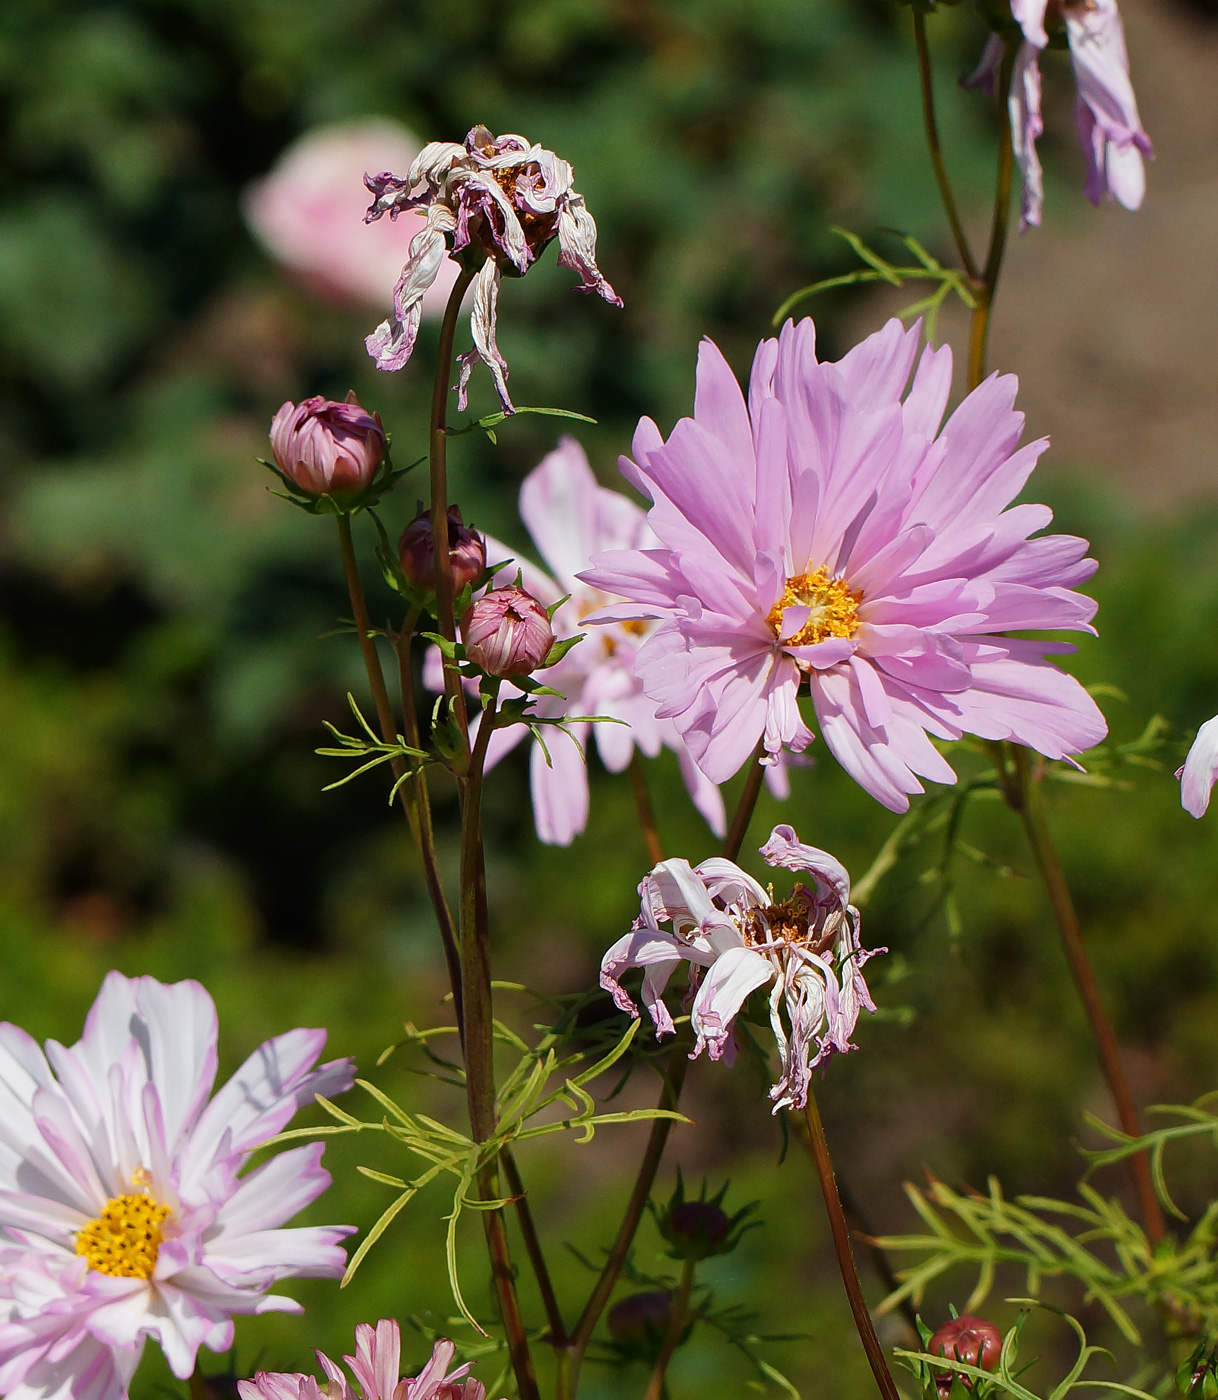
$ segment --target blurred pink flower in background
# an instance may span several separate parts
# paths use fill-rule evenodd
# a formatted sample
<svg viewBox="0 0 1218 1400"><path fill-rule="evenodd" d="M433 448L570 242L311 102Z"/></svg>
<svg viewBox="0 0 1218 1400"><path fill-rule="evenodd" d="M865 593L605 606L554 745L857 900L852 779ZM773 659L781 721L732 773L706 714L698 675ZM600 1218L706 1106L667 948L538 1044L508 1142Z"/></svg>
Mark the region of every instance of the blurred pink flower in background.
<svg viewBox="0 0 1218 1400"><path fill-rule="evenodd" d="M383 220L370 227L363 222L368 200L363 178L370 172L409 168L422 146L405 128L390 120L374 119L316 127L288 147L268 174L248 187L242 203L248 225L267 250L322 299L358 306L382 307L390 302L412 239L425 225L425 213L406 211L396 220ZM455 264L445 262L421 302L423 317L440 317L458 271Z"/></svg>
<svg viewBox="0 0 1218 1400"><path fill-rule="evenodd" d="M1176 777L1181 780L1181 799L1183 807L1196 818L1200 818L1208 808L1212 789L1218 778L1218 715L1201 725L1183 766L1176 772Z"/></svg>
<svg viewBox="0 0 1218 1400"><path fill-rule="evenodd" d="M813 887L796 883L787 899L775 902L774 894L729 860L713 857L693 868L682 858L661 861L640 884L641 912L632 929L604 954L600 981L621 1009L638 1016L637 1008L619 983L624 971L643 968L642 998L660 1036L676 1029L663 997L664 987L683 959L690 964L691 1023L697 1037L691 1059L707 1049L712 1059L734 1060L733 1022L752 991L771 984L769 1015L780 1053L782 1074L770 1093L776 1108L805 1106L811 1070L831 1053L853 1049L850 1039L861 1010L875 1011L862 971L863 963L881 949L867 951L860 944L858 911L849 903L850 879L844 867L830 853L802 844L791 826L776 826L760 852L769 865L810 874Z"/></svg>
<svg viewBox="0 0 1218 1400"><path fill-rule="evenodd" d="M1064 31L1077 84L1075 119L1087 166L1086 195L1096 206L1107 196L1133 211L1141 206L1145 189L1143 158L1152 156L1151 143L1142 127L1131 83L1123 29L1116 0L1012 0L1011 11L1024 36L1015 56L1009 104L1013 149L1023 180L1021 228L1041 224L1044 181L1035 143L1043 131L1039 58L1051 39L1048 29ZM995 33L989 38L978 67L964 85L992 92L1004 53L1004 40Z"/></svg>
<svg viewBox="0 0 1218 1400"><path fill-rule="evenodd" d="M1104 718L1082 685L1045 659L1069 645L1010 637L1012 630L1061 628L1089 631L1095 603L1072 589L1095 572L1084 539L1058 535L1028 539L1053 519L1047 506L1009 503L1022 490L1047 440L1018 447L1024 416L1013 409L1017 380L995 374L967 396L944 423L951 382L951 349L928 346L918 355L919 331L893 320L835 363L817 361L814 323L806 318L758 346L746 401L731 370L712 342L702 342L693 417L680 420L666 442L651 419L641 420L622 474L654 502L647 518L660 546L598 554L584 582L632 601L602 608L586 621L618 625L633 618L660 622L639 650L635 669L660 718L672 717L700 767L714 783L729 780L763 740L766 756L803 751L814 739L796 703L806 683L824 741L851 776L888 808L905 811L924 778L953 784L956 774L928 737L1010 739L1058 760L1091 747L1107 733Z"/></svg>
<svg viewBox="0 0 1218 1400"><path fill-rule="evenodd" d="M315 1353L328 1381L320 1383L313 1377L299 1373L257 1372L253 1381L241 1380L237 1382L241 1400L485 1400L485 1386L468 1375L469 1363L448 1371L455 1352L454 1342L442 1339L435 1342L432 1356L417 1377L400 1377L400 1330L397 1321L381 1319L375 1329L366 1323L356 1326L356 1353L343 1358L358 1383L353 1388L340 1368L321 1351Z"/></svg>

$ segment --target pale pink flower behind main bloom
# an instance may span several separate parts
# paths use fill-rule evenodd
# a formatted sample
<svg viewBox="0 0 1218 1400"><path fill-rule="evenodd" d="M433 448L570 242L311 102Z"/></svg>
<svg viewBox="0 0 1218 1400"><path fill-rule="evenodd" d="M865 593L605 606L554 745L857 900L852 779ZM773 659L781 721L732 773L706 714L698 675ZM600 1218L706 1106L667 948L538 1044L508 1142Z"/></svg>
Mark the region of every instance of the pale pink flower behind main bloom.
<svg viewBox="0 0 1218 1400"><path fill-rule="evenodd" d="M1016 379L991 375L942 423L951 384L951 350L928 347L918 356L918 331L892 321L836 363L817 361L813 321L805 320L758 346L747 403L720 352L706 340L699 356L694 418L680 420L666 443L652 421L641 421L622 474L655 502L647 516L659 547L603 553L581 578L632 601L599 610L588 622L656 619L661 623L641 647L635 669L660 718L672 718L704 773L717 784L731 778L761 742L772 760L784 747L799 753L814 739L796 703L806 681L825 743L855 780L892 810L905 810L922 777L951 784L956 774L927 737L1009 739L1060 760L1101 740L1106 722L1082 686L1044 658L1072 648L1060 643L1011 638L1011 630L1064 628L1089 631L1095 603L1072 590L1095 570L1082 539L1065 536L1028 537L1053 518L1046 506L1009 506L1046 445L1044 440L1017 449L1024 417L1013 409Z"/></svg>
<svg viewBox="0 0 1218 1400"><path fill-rule="evenodd" d="M220 1353L232 1346L234 1314L302 1310L292 1299L269 1291L283 1278L342 1276L346 1261L340 1243L350 1227L282 1228L330 1184L317 1143L276 1154L248 1175L239 1175L256 1149L283 1129L299 1107L350 1088L355 1067L346 1059L315 1067L326 1032L297 1029L264 1043L209 1102L217 1067L215 1004L198 982L170 984L111 973L106 979L75 1047L47 1042L46 1054L18 1027L0 1023L0 1392L11 1400L123 1400L148 1336L157 1338L176 1377L190 1377L201 1345Z"/></svg>
<svg viewBox="0 0 1218 1400"><path fill-rule="evenodd" d="M599 549L647 547L653 543L642 509L622 494L600 486L578 441L565 436L521 484L520 514L553 578L527 560L516 559L512 547L487 537L487 556L492 565L510 558L512 562L496 574L493 584L512 583L519 569L528 592L547 607L570 595L554 615L554 629L561 639L582 631L583 617L612 600L577 577ZM538 697L534 711L552 719L564 714L609 716L623 723L570 724L570 733L584 746L593 728L600 758L610 772L623 772L636 748L652 759L666 746L676 752L692 800L717 835L724 834L724 807L719 791L696 767L672 720L657 720L655 703L647 698L634 674L634 660L650 626L630 623L595 629L553 666L535 677L563 697ZM545 749L534 740L530 763L532 803L538 837L548 844L567 845L586 828L590 789L581 749L559 730L547 727ZM496 732L488 744L488 769L526 737L525 726L514 725ZM425 681L433 691L443 688L438 652L432 652L425 668Z"/></svg>
<svg viewBox="0 0 1218 1400"><path fill-rule="evenodd" d="M727 859L711 858L692 868L682 859L660 862L640 884L641 912L632 930L609 949L602 962L601 982L620 1008L638 1016L637 1008L619 984L625 970L643 968L642 997L659 1035L674 1033L674 1023L662 997L668 980L684 960L691 966L691 1023L697 1037L692 1059L707 1049L712 1059L734 1060L732 1024L751 992L770 984L769 1011L783 1072L771 1092L776 1108L805 1106L812 1069L832 1052L846 1053L861 1009L875 1011L861 968L876 951L861 948L858 910L849 904L850 880L845 868L828 853L801 843L790 825L779 825L760 851L768 864L812 875L813 889L797 883L786 900L779 901L748 874Z"/></svg>
<svg viewBox="0 0 1218 1400"><path fill-rule="evenodd" d="M400 1331L397 1321L381 1319L375 1329L366 1323L356 1326L356 1353L343 1357L358 1383L353 1388L340 1368L321 1351L315 1352L327 1379L320 1384L312 1375L258 1371L252 1381L237 1381L242 1400L484 1400L486 1392L482 1382L468 1376L469 1364L448 1370L456 1348L450 1340L436 1341L431 1358L417 1377L400 1377Z"/></svg>
<svg viewBox="0 0 1218 1400"><path fill-rule="evenodd" d="M362 222L367 202L363 181L366 172L408 167L419 153L421 143L400 124L382 118L320 126L305 133L281 154L272 170L245 190L242 205L247 224L271 254L322 299L378 307L388 302L413 238L425 225L425 215L417 211L367 229ZM423 317L440 317L458 273L455 263L438 268L436 279L420 302Z"/></svg>
<svg viewBox="0 0 1218 1400"><path fill-rule="evenodd" d="M1208 808L1211 792L1218 779L1218 715L1201 725L1183 766L1176 772L1176 777L1181 780L1181 800L1183 808L1196 818L1200 818Z"/></svg>
<svg viewBox="0 0 1218 1400"><path fill-rule="evenodd" d="M1075 110L1076 123L1087 166L1086 196L1097 206L1106 197L1114 198L1127 209L1136 210L1142 204L1145 188L1143 158L1152 156L1152 146L1141 124L1130 78L1124 34L1116 0L1012 0L1011 11L1023 34L1014 62L1009 106L1014 153L1023 177L1021 227L1038 226L1042 220L1043 180L1035 143L1043 132L1039 57L1050 41L1045 22L1064 27L1077 86ZM991 35L978 67L964 85L992 91L1005 48L1002 38Z"/></svg>

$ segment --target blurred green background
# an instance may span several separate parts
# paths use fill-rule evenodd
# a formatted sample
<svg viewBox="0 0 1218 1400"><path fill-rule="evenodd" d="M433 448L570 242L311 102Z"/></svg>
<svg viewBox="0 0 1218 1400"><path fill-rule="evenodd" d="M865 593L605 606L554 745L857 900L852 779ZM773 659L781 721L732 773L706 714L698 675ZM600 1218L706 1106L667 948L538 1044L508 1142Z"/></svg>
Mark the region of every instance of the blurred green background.
<svg viewBox="0 0 1218 1400"><path fill-rule="evenodd" d="M883 0L413 0L125 0L9 0L0 13L0 512L0 1013L38 1035L73 1040L106 969L202 979L220 1005L225 1064L295 1023L329 1026L332 1046L405 1102L459 1118L463 1108L406 1053L374 1068L404 1020L444 1020L442 963L409 838L376 776L324 794L336 770L312 751L362 684L354 646L330 632L347 610L331 527L272 499L259 466L270 416L284 399L355 390L392 428L399 462L420 454L433 324L409 370L390 379L371 370L361 342L380 314L319 303L260 250L241 220L241 191L311 126L372 115L398 118L423 139L459 139L473 122L528 135L568 157L600 227L600 264L626 301L622 313L575 295L552 259L502 292L500 336L518 403L555 403L598 419L579 435L606 484L642 412L668 427L690 404L697 338L712 335L742 375L774 308L793 288L852 267L831 223L882 241L884 225L911 231L948 257L921 139L908 14ZM945 917L938 837L901 860L866 911L865 942L892 950L874 964L883 1012L823 1082L823 1110L844 1178L877 1232L909 1224L899 1183L926 1168L955 1183L999 1172L1009 1191L1068 1192L1083 1110L1111 1111L1019 831L995 802L969 807L951 874L957 916ZM1171 776L1197 723L1218 705L1218 510L1147 516L1107 486L1103 462L1079 457L1033 484L1065 527L1095 541L1101 633L1071 664L1084 682L1102 684L1116 748L1162 714L1170 727L1150 766L1100 762L1095 786L1051 786L1053 813L1102 985L1142 1101L1185 1101L1218 1085L1218 947L1211 828L1183 817ZM762 1353L806 1395L865 1393L870 1384L838 1285L814 1178L796 1142L787 1161L756 1070L698 1064L661 1183L732 1179L731 1204L758 1198L765 1227L712 1269L717 1304L756 1312L755 1332L801 1334ZM490 872L498 975L554 993L591 985L602 950L627 927L646 860L626 785L594 768L591 826L568 852L536 844L520 754L489 782ZM302 1284L307 1316L239 1320L237 1366L307 1367L309 1346L340 1354L356 1321L417 1314L443 1329L452 1310L442 1272L442 1193L404 1212L349 1289ZM566 1243L594 1258L611 1235L643 1131L521 1154L571 1310L590 1278ZM789 804L762 799L750 846L781 818L862 872L896 822L826 762L798 774ZM554 443L552 419L508 423L497 447L465 437L452 446L454 491L470 519L525 546L513 507L520 479ZM984 212L992 143L989 111L952 81L975 58L982 31L964 6L933 18L942 118L965 202ZM386 1201L353 1165L407 1169L371 1138L328 1149L337 1182L312 1217L369 1225ZM747 1361L705 1328L673 1365L673 1395L737 1396L758 1377ZM713 849L665 754L652 774L666 848L699 860ZM1044 141L1054 219L1084 219L1061 69L1050 109L1066 118ZM882 314L865 296L835 292L815 306L827 354L837 354ZM480 1313L489 1306L476 1220L465 1233L467 1296ZM639 1393L643 1370L591 1366L589 1396ZM673 1269L645 1223L634 1262L644 1275ZM436 782L443 860L455 869L453 800ZM954 1280L926 1308L932 1324L968 1291ZM391 527L415 513L410 482L384 510ZM506 994L502 1014L527 1028L538 1004ZM1180 1192L1195 1207L1208 1185L1199 1160ZM151 1396L167 1375L150 1355L136 1389ZM653 1096L643 1070L622 1101ZM392 606L369 570L374 612ZM472 408L493 407L479 371Z"/></svg>

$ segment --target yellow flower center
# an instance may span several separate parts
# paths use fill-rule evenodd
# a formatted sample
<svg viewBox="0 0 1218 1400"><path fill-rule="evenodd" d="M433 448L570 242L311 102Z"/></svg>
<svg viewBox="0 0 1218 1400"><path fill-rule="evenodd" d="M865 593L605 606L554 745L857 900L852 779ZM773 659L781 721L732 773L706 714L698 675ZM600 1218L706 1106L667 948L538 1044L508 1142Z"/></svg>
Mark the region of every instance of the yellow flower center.
<svg viewBox="0 0 1218 1400"><path fill-rule="evenodd" d="M76 1232L76 1253L86 1258L91 1268L109 1276L148 1279L153 1274L162 1238L162 1224L170 1214L170 1208L157 1202L148 1194L124 1194L109 1200L98 1217Z"/></svg>
<svg viewBox="0 0 1218 1400"><path fill-rule="evenodd" d="M822 566L815 571L788 578L781 597L768 614L767 621L777 638L781 638L784 609L803 605L810 609L807 620L795 635L785 639L784 645L803 646L819 643L829 637L851 637L859 626L858 604L862 598L862 593L852 593L844 578L830 578L826 568Z"/></svg>

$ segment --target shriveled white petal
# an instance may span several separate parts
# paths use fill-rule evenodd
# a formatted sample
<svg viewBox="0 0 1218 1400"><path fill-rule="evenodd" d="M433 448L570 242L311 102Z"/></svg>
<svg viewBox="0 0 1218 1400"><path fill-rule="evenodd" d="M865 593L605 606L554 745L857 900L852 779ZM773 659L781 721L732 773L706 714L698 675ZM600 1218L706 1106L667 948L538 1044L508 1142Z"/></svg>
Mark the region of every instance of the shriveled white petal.
<svg viewBox="0 0 1218 1400"><path fill-rule="evenodd" d="M471 320L472 350L459 357L458 411L467 409L467 384L474 365L484 363L490 371L504 412L509 414L515 411L506 387L507 365L497 347L496 336L497 299L500 281L500 271L495 261L487 259L473 283L474 298Z"/></svg>

